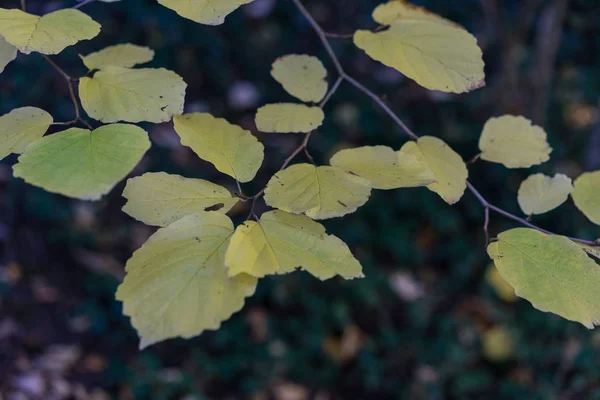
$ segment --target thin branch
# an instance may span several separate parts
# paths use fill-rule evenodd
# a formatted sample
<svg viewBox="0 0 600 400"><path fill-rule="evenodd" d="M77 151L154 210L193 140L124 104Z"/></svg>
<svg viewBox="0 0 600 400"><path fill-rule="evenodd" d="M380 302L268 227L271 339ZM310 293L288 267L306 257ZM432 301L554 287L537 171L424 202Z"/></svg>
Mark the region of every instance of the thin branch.
<svg viewBox="0 0 600 400"><path fill-rule="evenodd" d="M20 0L21 8L24 11L26 11L26 0Z"/></svg>
<svg viewBox="0 0 600 400"><path fill-rule="evenodd" d="M96 0L85 0L80 3L72 7L73 9L77 9L82 7Z"/></svg>
<svg viewBox="0 0 600 400"><path fill-rule="evenodd" d="M489 233L488 226L489 228L490 211L490 207L485 205L484 210L484 224L483 228L485 237L485 245L486 249L489 244L490 240L489 239Z"/></svg>
<svg viewBox="0 0 600 400"><path fill-rule="evenodd" d="M313 28L315 32L319 37L342 79L347 81L375 101L411 139L418 140L419 138L390 108L382 99L362 84L347 74L343 68L340 61L335 53L332 49L326 34L320 26L310 14L303 5L300 0L292 0ZM466 180L467 188L474 195L484 208L485 214L484 228L487 243L489 220L489 211L491 210L523 225L547 234L555 235L554 233L536 226L524 219L510 213L500 208L489 203L473 185ZM284 163L283 170L291 161L306 145L310 136L309 132L303 142ZM593 246L599 246L599 242L567 237L576 242ZM263 194L265 189L263 188L261 192L255 196L255 200ZM337 85L333 91L337 90Z"/></svg>

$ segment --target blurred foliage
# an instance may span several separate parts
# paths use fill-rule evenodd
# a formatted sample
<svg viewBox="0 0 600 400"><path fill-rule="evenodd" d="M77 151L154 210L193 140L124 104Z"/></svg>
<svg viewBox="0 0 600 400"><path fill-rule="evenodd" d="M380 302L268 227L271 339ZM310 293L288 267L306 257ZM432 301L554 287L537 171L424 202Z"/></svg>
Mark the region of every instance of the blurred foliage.
<svg viewBox="0 0 600 400"><path fill-rule="evenodd" d="M86 203L52 195L11 177L12 156L0 163L0 239L3 247L0 271L0 393L12 394L9 399L115 398L124 399L300 399L583 398L600 398L599 333L540 311L524 301L504 302L485 278L489 260L484 250L483 210L470 194L452 208L425 188L377 192L356 214L324 222L329 231L345 240L363 264L367 279L348 281L334 279L322 283L302 272L262 280L253 299L218 331L205 333L192 340L170 340L138 353L136 335L113 297L126 261L153 231L121 212L123 183L100 202ZM550 162L530 170L510 170L480 161L469 167L472 181L491 202L519 214L516 193L522 178L533 172L577 174L600 167L600 125L597 120L600 82L600 0L473 0L453 1L423 0L414 2L463 24L478 37L486 60L487 87L462 96L428 92L363 55L347 40L332 39L336 51L352 75L381 95L418 134L440 136L468 160L476 154L479 132L488 117L503 113L524 114L544 124L554 151ZM329 67L331 83L334 71L316 36L289 0L258 0L231 15L221 27L202 26L181 18L153 0L126 0L110 4L95 2L82 8L104 26L99 37L71 48L53 59L76 77L86 72L78 56L118 43L129 42L152 47L158 54L150 66L163 66L180 73L188 84L186 112L204 110L254 131L266 147L266 162L254 183L243 186L246 193L258 192L298 143L300 136L256 133L253 121L254 110L267 102L291 100L269 74L272 60L288 52L318 55ZM399 148L406 140L396 126L361 93L345 83L326 108L327 121L310 142L310 153L322 164L340 147L381 144ZM20 56L0 76L0 114L24 105L42 107L59 120L72 119L72 108L64 82L38 55ZM154 146L134 172L161 171L212 180L235 190L231 180L181 146L170 124L147 125ZM379 0L305 0L306 6L327 31L341 33L375 26L369 14ZM587 238L600 237L600 232L569 204L534 220L551 231ZM75 4L66 0L27 0L29 12L44 13ZM514 225L494 215L489 229L493 235ZM242 206L233 213L239 223L248 211ZM2 0L2 7L18 7L18 0ZM490 353L490 341L504 346Z"/></svg>

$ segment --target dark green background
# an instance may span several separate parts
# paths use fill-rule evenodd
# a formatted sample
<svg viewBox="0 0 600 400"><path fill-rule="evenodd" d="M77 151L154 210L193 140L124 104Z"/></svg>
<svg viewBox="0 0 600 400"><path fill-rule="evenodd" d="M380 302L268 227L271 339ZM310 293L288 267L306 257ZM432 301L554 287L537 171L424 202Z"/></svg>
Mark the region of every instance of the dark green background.
<svg viewBox="0 0 600 400"><path fill-rule="evenodd" d="M113 295L123 275L123 264L153 231L121 212L123 183L98 203L81 202L46 193L10 176L13 155L0 163L0 237L2 252L0 271L0 393L43 390L27 398L60 399L71 395L52 395L62 386L66 393L85 393L95 399L303 399L600 398L599 335L581 326L536 310L528 302L504 303L483 278L490 262L484 250L483 209L469 192L460 203L451 207L425 188L374 192L370 202L352 215L323 222L329 231L346 241L365 269L366 279L319 281L302 272L260 280L256 295L217 332L207 332L192 340L170 340L138 353L136 335ZM331 40L347 70L385 99L418 134L439 136L468 160L476 154L480 130L489 117L506 113L527 115L546 127L553 150L551 162L528 170L511 170L481 161L469 167L471 180L490 201L519 215L515 194L522 179L532 172L565 173L572 177L600 167L600 126L597 122L600 87L600 1L570 0L564 16L559 15L563 0L425 0L416 2L464 25L479 38L486 63L487 87L461 96L432 93L366 57L347 40ZM72 47L53 59L75 77L86 73L77 56L123 41L149 46L157 51L151 66L173 69L187 81L186 111L207 111L253 131L265 146L266 161L254 182L243 186L247 194L257 193L302 138L298 136L257 133L252 119L256 108L266 103L292 100L269 75L272 60L289 52L319 55L330 71L330 84L335 80L334 71L316 36L289 0L259 0L229 16L225 24L214 28L193 23L150 0L125 0L111 4L96 2L82 8L104 27L99 37ZM369 99L346 83L326 107L327 120L310 141L310 153L322 164L340 147L381 144L399 148L407 139ZM0 76L0 115L20 106L38 106L50 112L58 122L74 117L65 83L38 55L20 56ZM211 180L235 190L233 182L179 144L170 124L146 125L154 145L132 175L158 170ZM346 33L376 27L369 14L379 0L305 0L307 7L328 32ZM570 202L533 221L555 232L591 239L600 236L600 229L586 220ZM493 326L506 328L514 338L514 350L507 361L492 361L482 353L481 336ZM72 1L28 1L28 10L39 14L74 5ZM393 287L399 277L421 289L416 299ZM490 227L492 235L516 225L494 214ZM240 223L248 210L241 206L232 217ZM2 0L2 7L18 7L18 0ZM546 91L542 77L551 76Z"/></svg>

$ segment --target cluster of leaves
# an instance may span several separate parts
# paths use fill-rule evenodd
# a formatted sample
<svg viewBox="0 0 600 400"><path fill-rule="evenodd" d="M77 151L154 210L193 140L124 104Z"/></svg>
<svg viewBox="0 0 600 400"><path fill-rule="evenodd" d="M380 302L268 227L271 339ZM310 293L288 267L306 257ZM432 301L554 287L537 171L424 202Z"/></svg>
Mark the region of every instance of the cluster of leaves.
<svg viewBox="0 0 600 400"><path fill-rule="evenodd" d="M123 196L128 200L123 211L146 224L161 227L127 262L125 279L116 294L141 338L141 348L171 337L191 337L216 328L238 310L254 292L259 279L269 275L289 273L300 268L322 280L337 276L347 279L364 277L361 266L345 243L328 233L317 220L339 217L355 211L367 202L372 191L425 186L450 204L458 202L469 187L467 166L462 157L438 137L414 137L398 150L381 145L340 150L325 167L307 163L289 165L326 117L322 109L347 75L336 65L341 75L330 89L325 68L318 58L303 54L289 54L274 61L271 73L287 93L301 101L266 105L257 110L255 122L260 132L305 134L305 140L261 191L250 198L207 181L162 173L149 173L128 180ZM94 130L73 128L44 137L54 119L45 111L30 107L20 108L0 117L0 157L20 153L13 175L49 191L80 199L98 199L126 177L151 145L144 129L120 122L162 122L172 120L182 143L239 184L252 181L264 161L264 147L249 131L206 113L183 114L186 83L176 73L163 69L133 68L154 58L152 49L122 43L80 58L90 72L79 80L79 100L89 117L106 124ZM381 27L373 31L357 30L353 37L354 44L372 58L396 70L428 89L461 94L484 86L484 63L476 39L458 24L400 0L392 0L375 8L373 18ZM592 327L600 321L600 299L593 288L600 283L600 267L589 255L599 257L598 246L529 227L503 232L487 249L501 276L523 297L539 308ZM56 54L79 41L96 37L101 26L78 10L62 10L40 17L17 10L0 9L0 59L2 67L20 53ZM491 119L484 125L479 144L479 158L511 168L527 168L548 161L551 151L544 130L523 117L507 115ZM583 174L572 184L570 178L559 174L552 178L538 173L526 179L519 190L518 201L525 215L547 213L572 197L577 207L595 224L600 224L600 171ZM188 1L158 0L162 5L195 22L212 25L223 23L226 15L252 0ZM226 214L240 201L251 204L249 220L236 227ZM262 196L273 209L259 217L254 214L254 203ZM85 122L78 114L74 123Z"/></svg>

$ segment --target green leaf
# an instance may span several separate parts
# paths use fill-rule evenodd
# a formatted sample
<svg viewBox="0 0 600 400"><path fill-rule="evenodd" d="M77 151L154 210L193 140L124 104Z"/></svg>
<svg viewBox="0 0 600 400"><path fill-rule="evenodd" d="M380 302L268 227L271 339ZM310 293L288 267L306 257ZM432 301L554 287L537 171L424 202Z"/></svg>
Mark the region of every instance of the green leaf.
<svg viewBox="0 0 600 400"><path fill-rule="evenodd" d="M481 158L488 161L502 164L508 168L528 168L534 165L538 165L548 160L552 149L547 142L546 133L541 127L533 125L531 121L521 116L504 115L500 117L490 118L485 125L479 143L479 147L481 151Z"/></svg>
<svg viewBox="0 0 600 400"><path fill-rule="evenodd" d="M26 54L37 52L44 54L58 54L67 47L73 45L82 40L90 40L99 34L101 26L81 11L73 9L64 9L49 13L41 17L15 9L6 9L0 8L0 33L6 40L20 51Z"/></svg>
<svg viewBox="0 0 600 400"><path fill-rule="evenodd" d="M129 179L122 195L129 200L122 210L132 217L149 225L166 226L185 216L203 211L217 211L221 213L226 213L238 202L237 198L232 197L230 192L223 187L201 179L194 179L161 172L157 173L147 173L139 177Z"/></svg>
<svg viewBox="0 0 600 400"><path fill-rule="evenodd" d="M272 207L296 214L303 213L314 219L324 219L342 216L353 212L368 201L371 190L369 181L349 173L340 168L328 166L315 167L311 164L295 164L275 174L268 183L265 192L265 202Z"/></svg>
<svg viewBox="0 0 600 400"><path fill-rule="evenodd" d="M571 195L577 208L591 221L600 226L600 171L595 171L582 174L574 181L574 189Z"/></svg>
<svg viewBox="0 0 600 400"><path fill-rule="evenodd" d="M302 104L284 103L268 104L258 109L255 120L258 130L263 132L282 133L307 133L312 131L319 127L323 122L324 116L322 109L316 106L310 107Z"/></svg>
<svg viewBox="0 0 600 400"><path fill-rule="evenodd" d="M354 35L354 42L357 47L363 50L372 58L384 64L397 70L427 89L458 93L468 92L485 86L484 64L481 50L478 46L475 38L465 30L451 25L445 22L421 19L398 19L390 23L389 29L378 32L363 30L356 31Z"/></svg>
<svg viewBox="0 0 600 400"><path fill-rule="evenodd" d="M151 61L154 56L154 51L147 47L127 43L107 47L99 51L90 54L86 56L80 56L85 66L90 70L101 69L109 67L119 67L130 68L136 65L145 63Z"/></svg>
<svg viewBox="0 0 600 400"><path fill-rule="evenodd" d="M254 178L264 159L264 146L249 132L236 125L231 124L222 118L216 118L209 114L201 113L193 113L175 117L174 122L175 129L181 139L182 144L189 147L201 158L211 163L220 171L236 179L240 182L249 182Z"/></svg>
<svg viewBox="0 0 600 400"><path fill-rule="evenodd" d="M242 5L250 3L255 0L158 0L159 3L168 8L171 9L181 16L198 23L209 25L219 25L223 23L227 15L234 11Z"/></svg>
<svg viewBox="0 0 600 400"><path fill-rule="evenodd" d="M273 63L271 73L274 79L280 83L289 94L305 102L320 102L324 97L328 88L328 84L326 80L327 72L320 60L316 57L307 55L291 54L279 58Z"/></svg>
<svg viewBox="0 0 600 400"><path fill-rule="evenodd" d="M17 48L6 41L4 37L0 36L0 73L2 73L7 65L17 57Z"/></svg>
<svg viewBox="0 0 600 400"><path fill-rule="evenodd" d="M79 92L83 107L90 117L103 122L115 122L120 121L137 122L146 121L155 123L169 121L174 115L178 115L183 112L186 84L180 76L173 72L165 69L130 69L118 67L109 67L95 73L93 78L84 77L80 79Z"/></svg>
<svg viewBox="0 0 600 400"><path fill-rule="evenodd" d="M449 204L453 204L460 200L466 188L466 181L468 177L468 171L464 162L461 157L444 142L439 138L427 136L423 136L416 142L413 141L407 142L403 148L407 153L425 161L433 173L435 178L436 182L430 184L426 187L439 195Z"/></svg>
<svg viewBox="0 0 600 400"><path fill-rule="evenodd" d="M498 241L488 245L488 253L493 260L501 275L515 290L517 295L531 302L534 307L557 314L569 320L578 322L591 329L600 322L600 267L575 243L563 236L549 235L528 228L518 228L499 234Z"/></svg>
<svg viewBox="0 0 600 400"><path fill-rule="evenodd" d="M91 132L84 129L72 128L40 139L31 144L19 158L14 168L14 175L33 185L41 187L50 192L61 194L70 197L91 200L96 200L107 193L135 167L150 146L147 134L143 129L132 125L122 124L113 124L100 127Z"/></svg>
<svg viewBox="0 0 600 400"><path fill-rule="evenodd" d="M372 16L375 21L382 25L389 25L399 19L407 19L426 20L440 23L444 23L454 27L462 28L457 24L440 16L425 9L425 8L416 6L404 0L391 0L386 3L382 3L374 9Z"/></svg>
<svg viewBox="0 0 600 400"><path fill-rule="evenodd" d="M31 107L25 107L12 110L7 114L0 117L0 160L12 153L21 154L33 142L41 138L45 133L53 122L52 116L42 109Z"/></svg>
<svg viewBox="0 0 600 400"><path fill-rule="evenodd" d="M540 173L530 176L521 183L518 193L518 202L523 212L528 215L537 214L543 214L556 208L566 201L573 188L570 178L562 174L556 174L553 178Z"/></svg>
<svg viewBox="0 0 600 400"><path fill-rule="evenodd" d="M226 263L229 269L229 275L249 274L256 277L262 277L273 274L287 274L300 267L321 280L328 279L336 275L349 279L364 277L360 263L356 260L345 243L333 235L327 235L324 227L320 224L303 215L294 215L279 210L263 213L259 222L247 221L236 229L226 255Z"/></svg>
<svg viewBox="0 0 600 400"><path fill-rule="evenodd" d="M123 313L131 318L131 322L141 338L140 348L173 337L191 338L207 330L217 330L222 323L242 308L246 297L254 293L257 282L255 278L245 274L230 278L224 263L225 254L233 231L232 221L226 216L215 212L203 212L187 216L156 232L140 249L136 251L126 265L126 277L116 292L116 298L123 302Z"/></svg>
<svg viewBox="0 0 600 400"><path fill-rule="evenodd" d="M372 187L376 189L392 189L425 186L435 182L436 180L434 173L420 153L410 153L406 150L411 146L404 145L398 152L386 146L367 146L358 148L341 150L331 158L330 164L351 172L370 181Z"/></svg>

